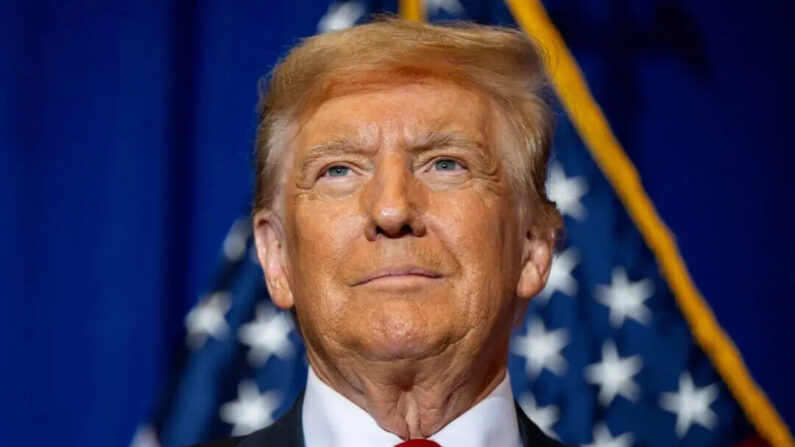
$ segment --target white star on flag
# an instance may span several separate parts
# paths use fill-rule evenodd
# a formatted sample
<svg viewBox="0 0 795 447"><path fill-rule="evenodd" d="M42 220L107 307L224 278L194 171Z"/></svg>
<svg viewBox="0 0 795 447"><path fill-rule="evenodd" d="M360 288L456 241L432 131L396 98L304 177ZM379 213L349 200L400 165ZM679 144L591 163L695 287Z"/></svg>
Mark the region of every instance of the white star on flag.
<svg viewBox="0 0 795 447"><path fill-rule="evenodd" d="M218 339L225 336L229 331L229 327L225 319L225 315L231 307L231 295L226 292L217 292L200 301L185 317L185 322L187 333L187 343L194 350L204 345L207 338L211 337Z"/></svg>
<svg viewBox="0 0 795 447"><path fill-rule="evenodd" d="M551 405L540 407L537 404L533 395L529 393L525 393L520 396L519 403L522 409L528 417L531 420L547 435L557 439L556 433L552 430L552 426L557 422L560 416L560 412L557 406Z"/></svg>
<svg viewBox="0 0 795 447"><path fill-rule="evenodd" d="M584 177L566 177L564 169L560 163L552 163L549 168L547 184L547 192L548 196L555 204L561 214L570 216L580 221L584 220L587 216L587 210L581 202L581 198L585 195L588 190L588 186Z"/></svg>
<svg viewBox="0 0 795 447"><path fill-rule="evenodd" d="M220 409L220 418L227 423L233 425L232 436L242 436L267 426L273 422L273 415L280 402L279 394L275 391L260 393L257 384L252 380L245 380L238 385L238 399L234 401L223 404Z"/></svg>
<svg viewBox="0 0 795 447"><path fill-rule="evenodd" d="M345 29L354 25L365 12L364 7L360 1L348 1L344 3L332 3L329 7L328 11L321 19L318 24L318 31L321 33Z"/></svg>
<svg viewBox="0 0 795 447"><path fill-rule="evenodd" d="M612 283L608 286L600 285L595 288L594 295L596 300L609 308L609 319L612 326L617 329L622 325L627 318L634 320L644 325L648 325L651 319L651 313L644 303L653 295L654 289L652 279L645 279L635 282L630 282L623 267L616 267L612 273Z"/></svg>
<svg viewBox="0 0 795 447"><path fill-rule="evenodd" d="M558 375L562 375L568 366L565 359L561 354L561 350L569 343L569 333L564 327L547 332L542 320L536 316L533 316L527 326L527 334L523 336L514 336L512 351L517 354L526 358L525 371L529 378L536 378L544 368Z"/></svg>
<svg viewBox="0 0 795 447"><path fill-rule="evenodd" d="M240 342L250 347L247 358L250 365L256 368L263 366L272 354L284 360L288 360L295 350L289 338L292 327L289 320L284 313L275 311L265 303L261 303L257 306L255 320L240 327L238 333Z"/></svg>
<svg viewBox="0 0 795 447"><path fill-rule="evenodd" d="M429 16L436 15L440 9L443 10L449 14L454 16L458 16L464 13L464 8L458 0L425 0L426 11L427 11Z"/></svg>
<svg viewBox="0 0 795 447"><path fill-rule="evenodd" d="M664 392L660 399L661 408L676 414L676 423L675 430L678 437L682 439L694 423L698 424L710 430L714 429L718 422L717 415L711 410L710 405L718 398L718 385L714 383L702 388L696 387L690 374L686 371L680 375L678 392Z"/></svg>
<svg viewBox="0 0 795 447"><path fill-rule="evenodd" d="M554 254L547 283L544 289L536 296L535 300L542 303L546 303L553 294L558 291L568 296L572 296L576 295L578 288L578 284L572 273L573 269L579 264L580 258L579 252L572 247Z"/></svg>
<svg viewBox="0 0 795 447"><path fill-rule="evenodd" d="M156 432L152 426L147 425L145 426L140 426L136 431L131 442L130 447L161 447L159 442L158 437Z"/></svg>
<svg viewBox="0 0 795 447"><path fill-rule="evenodd" d="M640 355L622 358L618 354L616 346L613 342L609 341L602 345L602 360L585 368L585 377L588 382L598 385L600 389L598 396L599 403L605 407L609 406L616 396L620 395L630 400L636 400L640 392L640 388L633 378L642 368L643 363Z"/></svg>
<svg viewBox="0 0 795 447"><path fill-rule="evenodd" d="M240 219L235 221L224 239L222 246L223 253L226 259L231 262L235 262L242 258L243 255L245 255L247 247L247 240L251 233L251 227L249 219Z"/></svg>
<svg viewBox="0 0 795 447"><path fill-rule="evenodd" d="M632 445L633 437L631 433L625 433L616 437L613 437L605 423L600 423L594 427L593 434L593 443L584 447L628 447Z"/></svg>

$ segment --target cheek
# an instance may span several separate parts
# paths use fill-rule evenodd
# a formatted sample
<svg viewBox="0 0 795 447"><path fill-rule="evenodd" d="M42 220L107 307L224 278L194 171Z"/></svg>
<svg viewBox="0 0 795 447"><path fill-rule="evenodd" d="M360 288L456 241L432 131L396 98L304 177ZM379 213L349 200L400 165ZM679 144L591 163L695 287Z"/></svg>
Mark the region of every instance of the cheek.
<svg viewBox="0 0 795 447"><path fill-rule="evenodd" d="M432 195L426 217L433 222L439 233L439 237L444 240L451 251L461 256L471 257L475 264L486 264L486 256L490 262L503 259L505 248L513 251L511 242L517 233L517 212L509 206L507 198L493 194L486 194L474 188L464 191L438 192ZM501 267L502 261L490 264L493 268Z"/></svg>
<svg viewBox="0 0 795 447"><path fill-rule="evenodd" d="M445 247L457 258L463 270L461 287L467 296L480 300L475 306L487 312L484 308L496 309L500 307L489 301L502 298L506 300L512 298L516 283L521 254L521 248L518 238L518 212L511 207L508 198L473 188L463 191L435 193L430 203L427 218Z"/></svg>
<svg viewBox="0 0 795 447"><path fill-rule="evenodd" d="M327 286L323 281L333 276L340 267L357 239L363 235L361 218L355 198L349 198L333 200L319 199L306 194L296 196L289 213L293 220L288 224L292 231L288 238L288 255L291 274L297 287L315 287Z"/></svg>
<svg viewBox="0 0 795 447"><path fill-rule="evenodd" d="M297 194L287 212L291 221L289 222L287 259L289 264L289 277L299 321L301 321L304 336L315 339L322 334L334 333L336 328L346 326L342 320L346 306L346 294L335 281L357 238L362 236L360 213L356 209L356 201L348 198L333 200L319 199L308 194Z"/></svg>

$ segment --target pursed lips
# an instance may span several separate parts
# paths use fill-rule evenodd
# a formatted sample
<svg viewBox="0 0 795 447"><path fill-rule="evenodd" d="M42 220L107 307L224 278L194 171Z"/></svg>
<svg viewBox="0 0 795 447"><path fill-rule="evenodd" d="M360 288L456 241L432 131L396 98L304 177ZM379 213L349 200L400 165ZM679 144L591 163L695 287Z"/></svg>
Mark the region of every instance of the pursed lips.
<svg viewBox="0 0 795 447"><path fill-rule="evenodd" d="M415 266L402 266L398 267L391 267L379 269L354 282L354 286L362 285L381 279L394 277L399 278L409 278L413 277L422 278L427 278L431 279L440 278L442 275L437 272Z"/></svg>

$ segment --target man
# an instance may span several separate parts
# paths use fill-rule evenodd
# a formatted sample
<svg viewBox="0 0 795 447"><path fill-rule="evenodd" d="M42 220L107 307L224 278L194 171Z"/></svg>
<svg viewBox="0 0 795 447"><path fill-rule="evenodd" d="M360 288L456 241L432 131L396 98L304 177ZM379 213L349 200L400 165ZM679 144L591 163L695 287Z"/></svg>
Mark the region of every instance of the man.
<svg viewBox="0 0 795 447"><path fill-rule="evenodd" d="M543 288L549 274L552 250L562 220L543 189L551 136L551 110L544 98L545 78L537 49L522 34L508 29L474 26L443 27L389 20L310 38L300 44L275 68L267 93L263 98L256 145L256 196L252 214L257 251L273 303L292 311L306 345L310 368L306 390L289 413L270 427L250 435L213 444L226 446L389 447L400 445L483 446L556 446L514 404L506 370L511 327L522 322L529 300Z"/></svg>

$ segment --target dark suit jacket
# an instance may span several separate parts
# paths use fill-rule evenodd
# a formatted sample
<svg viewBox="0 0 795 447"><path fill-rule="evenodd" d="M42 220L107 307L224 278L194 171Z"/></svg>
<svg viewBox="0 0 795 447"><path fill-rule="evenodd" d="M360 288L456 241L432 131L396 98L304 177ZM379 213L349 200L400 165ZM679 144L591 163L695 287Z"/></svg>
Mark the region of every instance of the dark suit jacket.
<svg viewBox="0 0 795 447"><path fill-rule="evenodd" d="M303 437L302 414L303 392L297 399L292 409L272 425L246 436L229 438L195 446L193 447L305 447ZM565 447L564 445L548 437L528 418L520 407L516 404L516 410L520 435L524 447ZM483 446L487 447L501 447L499 446ZM456 447L454 446L442 446L446 447Z"/></svg>

